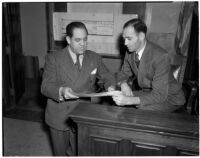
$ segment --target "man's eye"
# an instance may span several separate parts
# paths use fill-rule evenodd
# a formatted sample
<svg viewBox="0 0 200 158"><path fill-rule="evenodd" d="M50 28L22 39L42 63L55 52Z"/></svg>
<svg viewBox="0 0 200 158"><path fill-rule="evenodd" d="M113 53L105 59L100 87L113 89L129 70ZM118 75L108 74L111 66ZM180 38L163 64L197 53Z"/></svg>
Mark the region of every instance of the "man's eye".
<svg viewBox="0 0 200 158"><path fill-rule="evenodd" d="M76 42L80 42L82 40L80 39L75 39Z"/></svg>

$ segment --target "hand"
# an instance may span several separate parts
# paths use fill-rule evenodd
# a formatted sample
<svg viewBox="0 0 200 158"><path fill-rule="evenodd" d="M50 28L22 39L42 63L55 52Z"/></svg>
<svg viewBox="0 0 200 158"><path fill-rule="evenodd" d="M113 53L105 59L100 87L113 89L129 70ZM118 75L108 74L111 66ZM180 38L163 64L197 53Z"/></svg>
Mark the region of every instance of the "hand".
<svg viewBox="0 0 200 158"><path fill-rule="evenodd" d="M131 89L126 82L125 82L121 84L121 90L124 95L129 96L134 96L132 90Z"/></svg>
<svg viewBox="0 0 200 158"><path fill-rule="evenodd" d="M120 106L127 105L131 104L131 99L132 97L131 96L127 96L122 93L117 93L112 96L112 97L115 103Z"/></svg>
<svg viewBox="0 0 200 158"><path fill-rule="evenodd" d="M114 86L110 86L109 88L108 86L108 92L115 91L115 87Z"/></svg>
<svg viewBox="0 0 200 158"><path fill-rule="evenodd" d="M64 98L67 99L80 98L77 96L73 95L73 90L71 88L67 87L62 87L61 93Z"/></svg>
<svg viewBox="0 0 200 158"><path fill-rule="evenodd" d="M112 97L116 104L120 106L129 105L135 105L136 108L137 106L137 108L141 106L140 104L141 102L140 103L140 99L139 97L127 96L122 93L114 93Z"/></svg>

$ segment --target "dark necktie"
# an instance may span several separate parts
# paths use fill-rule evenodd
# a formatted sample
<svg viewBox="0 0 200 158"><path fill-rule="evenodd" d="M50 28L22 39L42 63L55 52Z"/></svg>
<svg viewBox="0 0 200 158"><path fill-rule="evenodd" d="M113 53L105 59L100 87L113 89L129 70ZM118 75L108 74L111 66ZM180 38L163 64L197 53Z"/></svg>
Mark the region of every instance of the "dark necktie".
<svg viewBox="0 0 200 158"><path fill-rule="evenodd" d="M79 58L80 54L76 54L76 61L75 65L78 71L82 70L81 69L80 61Z"/></svg>
<svg viewBox="0 0 200 158"><path fill-rule="evenodd" d="M135 62L137 66L138 68L139 66L139 64L140 62L138 53L135 52Z"/></svg>

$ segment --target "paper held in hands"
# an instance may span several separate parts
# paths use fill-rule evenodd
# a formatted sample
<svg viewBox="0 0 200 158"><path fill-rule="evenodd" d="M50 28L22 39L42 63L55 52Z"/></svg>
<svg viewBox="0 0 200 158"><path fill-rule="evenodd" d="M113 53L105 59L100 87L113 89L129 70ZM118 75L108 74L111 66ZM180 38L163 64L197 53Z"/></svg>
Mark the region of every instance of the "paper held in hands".
<svg viewBox="0 0 200 158"><path fill-rule="evenodd" d="M84 93L79 93L73 92L72 94L77 96L81 98L86 97L97 97L112 96L118 94L122 94L122 92L120 91L111 91L109 92L94 93L88 93L84 92L86 93L82 92Z"/></svg>

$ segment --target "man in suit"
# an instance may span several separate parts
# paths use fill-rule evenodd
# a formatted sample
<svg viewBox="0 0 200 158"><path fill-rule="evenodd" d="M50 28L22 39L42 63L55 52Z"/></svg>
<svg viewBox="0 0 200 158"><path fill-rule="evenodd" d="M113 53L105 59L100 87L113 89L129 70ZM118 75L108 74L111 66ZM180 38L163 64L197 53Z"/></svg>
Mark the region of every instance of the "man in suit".
<svg viewBox="0 0 200 158"><path fill-rule="evenodd" d="M86 50L87 44L87 37L88 33L87 29L83 23L79 22L72 22L66 27L66 31L67 35L66 38L68 46L61 50L47 55L44 68L43 79L41 87L41 92L48 98L47 105L45 113L45 122L49 125L53 146L55 156L75 155L75 148L72 131L70 124L71 123L67 115L83 100L74 95L73 92L94 92L95 88L95 83L97 78L101 80L104 84L105 88L110 91L115 88L111 85L115 85L113 76L104 65L100 56L94 52Z"/></svg>
<svg viewBox="0 0 200 158"><path fill-rule="evenodd" d="M170 67L170 58L168 53L163 49L157 45L147 40L146 37L147 28L143 21L139 19L134 19L125 23L123 30L123 36L124 42L128 50L125 56L123 65L121 70L117 76L117 81L121 88L122 94L116 94L113 98L117 105L124 106L124 105L128 106L133 105L139 109L151 110L167 112L172 112L184 104L185 100L183 92L180 84L176 81L171 72ZM135 75L140 90L132 91L132 90L127 83L128 78L133 75Z"/></svg>

